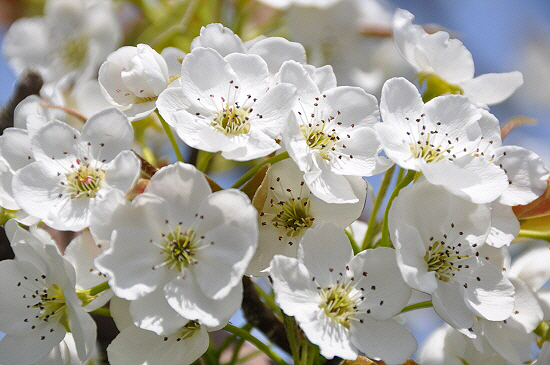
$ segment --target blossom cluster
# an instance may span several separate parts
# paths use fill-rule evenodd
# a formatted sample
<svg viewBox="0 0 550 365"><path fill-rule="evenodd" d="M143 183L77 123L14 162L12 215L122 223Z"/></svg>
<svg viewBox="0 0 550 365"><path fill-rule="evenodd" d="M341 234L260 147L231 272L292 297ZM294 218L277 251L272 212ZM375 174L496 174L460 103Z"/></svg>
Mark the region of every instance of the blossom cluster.
<svg viewBox="0 0 550 365"><path fill-rule="evenodd" d="M278 353L249 333L252 327L273 329L264 333L301 365L319 365L330 359L357 360L362 357L391 364L405 364L417 350L417 339L403 324L402 313L431 306L446 324L431 336L418 354L421 364L501 364L546 363L550 355L550 295L546 283L550 278L550 246L534 243L526 253L512 259L509 250L521 233L516 208L544 198L550 175L539 156L523 147L504 145L500 124L488 107L506 100L523 82L521 72L475 76L472 56L462 43L445 32L427 33L406 10L389 11L376 1L261 1L280 10L291 29L298 30L297 15L356 14L345 30L374 21L361 14L382 14L403 64L415 69L417 85L403 77L386 78L375 64L351 66L350 58L339 63L320 40L303 34L303 44L280 37L261 36L245 42L229 28L214 22L203 26L188 44L188 53L172 44L160 52L145 43L117 48L122 32L112 2L49 0L43 17L18 20L9 30L3 52L16 72L33 66L45 81L40 95L30 95L16 106L12 123L0 136L0 201L2 220L16 259L0 261L0 364L93 363L97 330L91 314L112 316L119 332L105 350L110 364L191 364L198 360L214 365L227 345L211 346L209 333L223 329L250 341L279 365L285 364ZM244 166L249 170L229 188L223 189L208 174L215 166ZM361 220L370 187L365 178L383 174L383 180L367 224ZM401 170L380 222L377 215L396 169ZM49 236L59 231L79 232L66 248ZM161 161L160 147L171 141L177 162ZM240 328L229 322L241 307L249 323ZM333 47L355 47L363 39L358 34ZM543 350L533 359L531 346L536 340ZM368 44L372 51L383 52L387 44ZM274 338L277 327L283 328L287 337ZM184 159L180 145L194 153Z"/></svg>

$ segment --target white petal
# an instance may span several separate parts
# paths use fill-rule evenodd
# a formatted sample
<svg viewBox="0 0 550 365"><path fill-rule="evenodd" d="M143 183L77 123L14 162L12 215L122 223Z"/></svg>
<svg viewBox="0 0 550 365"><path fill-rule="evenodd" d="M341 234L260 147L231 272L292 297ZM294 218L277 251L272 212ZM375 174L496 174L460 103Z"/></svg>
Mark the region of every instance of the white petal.
<svg viewBox="0 0 550 365"><path fill-rule="evenodd" d="M417 229L407 224L399 225L394 227L394 221L397 221L393 217L396 211L392 204L390 211L390 233L393 244L396 248L397 262L400 270L406 283L414 289L427 293L433 293L437 288L437 280L434 272L429 272L427 264L425 260L426 250L422 239Z"/></svg>
<svg viewBox="0 0 550 365"><path fill-rule="evenodd" d="M306 62L306 52L303 46L299 43L295 42L291 42L284 38L278 37L269 37L255 43L248 51L251 54L256 54L262 57L267 63L269 72L273 74L277 72L285 61L289 60L293 60L304 65Z"/></svg>
<svg viewBox="0 0 550 365"><path fill-rule="evenodd" d="M398 130L409 131L409 122L404 118L409 118L412 122L421 115L424 104L418 91L415 86L404 78L393 78L385 82L382 90L382 94L380 104L380 110L384 124Z"/></svg>
<svg viewBox="0 0 550 365"><path fill-rule="evenodd" d="M511 315L514 309L514 300L513 295L514 291L514 287L509 280L504 277L502 271L489 263L482 263L477 269L473 271L466 277L466 271L463 277L469 287L464 292L464 299L475 314L483 318L493 321L498 321L506 319Z"/></svg>
<svg viewBox="0 0 550 365"><path fill-rule="evenodd" d="M544 286L544 285L550 278L550 250L548 246L544 245L527 251L517 258L514 261L509 273L510 276L519 278L527 284L533 291L537 291Z"/></svg>
<svg viewBox="0 0 550 365"><path fill-rule="evenodd" d="M199 262L189 269L195 277L198 284L207 297L218 300L224 298L236 286L240 283L249 262L254 254L256 242L243 235L241 230L236 227L226 225L222 225L208 232L204 232L204 245L202 249L196 253L195 258ZM211 270L214 266L217 270Z"/></svg>
<svg viewBox="0 0 550 365"><path fill-rule="evenodd" d="M356 347L367 356L372 359L379 359L388 364L402 364L408 360L417 349L417 343L413 335L403 326L392 319L381 321L371 319L369 316L363 316L363 322L354 321L350 324L351 340Z"/></svg>
<svg viewBox="0 0 550 365"><path fill-rule="evenodd" d="M269 86L269 75L267 65L263 59L259 56L239 53L233 53L226 56L225 59L230 65L232 69L236 74L240 82L239 86L242 90L242 94L251 94L254 98L266 92Z"/></svg>
<svg viewBox="0 0 550 365"><path fill-rule="evenodd" d="M132 146L134 135L132 126L125 115L119 110L115 108L107 108L91 116L85 124L80 137L81 141L89 142L89 147L91 150L91 155L100 161L104 160L111 161L123 150L130 150Z"/></svg>
<svg viewBox="0 0 550 365"><path fill-rule="evenodd" d="M498 248L509 245L518 236L520 229L520 224L511 207L495 201L496 202L491 203L491 230L486 242L490 245Z"/></svg>
<svg viewBox="0 0 550 365"><path fill-rule="evenodd" d="M215 49L218 52L224 57L231 53L246 53L246 50L240 38L230 29L218 23L213 23L201 28L200 35L193 40L191 44L191 50L192 50L198 47L206 47Z"/></svg>
<svg viewBox="0 0 550 365"><path fill-rule="evenodd" d="M207 351L209 343L209 337L205 329L198 330L191 336L183 339L179 338L179 334L175 334L166 338L158 335L153 332L141 329L132 326L123 330L112 342L107 349L109 363L113 365L133 365L137 364L160 365L190 365Z"/></svg>
<svg viewBox="0 0 550 365"><path fill-rule="evenodd" d="M397 265L396 254L395 250L382 247L366 250L359 253L352 259L349 265L350 268L348 276L354 277L354 284L356 288L364 288L363 294L365 298L360 305L360 310L370 309L369 317L378 320L382 320L389 319L399 313L407 304L411 295L411 290L403 280L401 273Z"/></svg>
<svg viewBox="0 0 550 365"><path fill-rule="evenodd" d="M177 163L161 168L151 179L145 190L147 192L162 198L170 204L167 205L169 212L165 215L177 219L177 223L180 221L190 224L194 219L203 200L211 193L211 189L206 180L204 174L191 165L178 162ZM185 209L180 209L185 206Z"/></svg>
<svg viewBox="0 0 550 365"><path fill-rule="evenodd" d="M189 320L182 317L169 305L162 287L144 296L130 302L129 310L134 323L140 328L155 332L159 335L168 335L172 334L187 323Z"/></svg>
<svg viewBox="0 0 550 365"><path fill-rule="evenodd" d="M510 363L517 364L521 364L527 362L531 359L531 345L533 341L533 336L524 332L520 331L516 329L512 329L502 325L498 322L484 321L483 326L484 337L496 352Z"/></svg>
<svg viewBox="0 0 550 365"><path fill-rule="evenodd" d="M472 55L459 39L451 39L447 32L440 31L433 34L427 34L423 36L417 50L417 55L423 53L422 57L426 57L427 62L433 72L450 83L459 83L466 80L472 79L474 75L474 64ZM424 66L422 70L427 70Z"/></svg>
<svg viewBox="0 0 550 365"><path fill-rule="evenodd" d="M323 287L328 286L335 281L339 273L345 273L345 269L353 256L353 252L347 236L342 228L328 222L319 225L313 229L309 229L303 236L298 253L298 259L304 264L311 275L316 277L316 282Z"/></svg>
<svg viewBox="0 0 550 365"><path fill-rule="evenodd" d="M113 236L110 249L98 257L95 261L96 266L102 272L108 275L110 286L117 296L130 300L134 300L151 292L159 286L164 284L172 274L167 268L152 269L152 267L161 263L163 258L159 255L160 249L149 242L149 238L152 234L145 223L139 228L140 219L136 213L136 226L132 229L118 229Z"/></svg>
<svg viewBox="0 0 550 365"><path fill-rule="evenodd" d="M494 153L497 157L494 161L495 165L499 166L505 171L508 178L509 186L501 195L500 203L512 206L527 204L534 200L544 193L548 185L547 180L550 176L541 158L533 152L518 146L504 146L495 150Z"/></svg>
<svg viewBox="0 0 550 365"><path fill-rule="evenodd" d="M319 96L320 92L318 86L313 81L304 67L304 66L297 62L293 61L285 61L279 70L278 77L279 82L292 84L296 86L298 97L309 103L309 102L313 102L313 98Z"/></svg>
<svg viewBox="0 0 550 365"><path fill-rule="evenodd" d="M447 283L440 281L437 289L432 296L432 300L434 309L441 318L450 325L464 334L469 333L469 329L474 325L475 317L465 303L463 287L457 283Z"/></svg>
<svg viewBox="0 0 550 365"><path fill-rule="evenodd" d="M335 356L349 360L355 360L358 354L357 350L351 341L350 331L342 325L326 315L323 310L318 310L316 318L308 322L301 322L297 319L300 326L305 333L309 341L319 346L321 355L330 360Z"/></svg>
<svg viewBox="0 0 550 365"><path fill-rule="evenodd" d="M239 86L239 81L238 77L229 64L221 55L214 50L209 48L196 48L189 54L184 59L182 63L182 80L187 80L182 85L182 89L186 99L202 114L206 114L215 111L221 110L221 104L227 102L232 104L240 92L239 89L235 89L234 86ZM231 88L231 96L227 93ZM225 97L225 102L221 99Z"/></svg>
<svg viewBox="0 0 550 365"><path fill-rule="evenodd" d="M12 170L17 170L25 166L34 161L33 154L31 148L31 140L27 131L23 129L13 128L6 128L0 138L0 151L1 155L6 161Z"/></svg>
<svg viewBox="0 0 550 365"><path fill-rule="evenodd" d="M217 327L224 326L240 307L242 301L243 289L240 283L231 289L227 295L221 300L215 300L204 295L203 289L197 284L194 277L188 276L184 278L179 276L167 284L164 290L164 294L170 306L183 317L192 320L196 320L205 325L211 327Z"/></svg>
<svg viewBox="0 0 550 365"><path fill-rule="evenodd" d="M478 204L482 204L491 202L497 199L508 186L506 176L502 170L488 160L483 158L466 156L450 161L443 161L436 163L425 163L422 159L420 161L424 175L429 182L435 185L440 185L452 193L462 198Z"/></svg>
<svg viewBox="0 0 550 365"><path fill-rule="evenodd" d="M481 75L465 82L460 85L464 91L464 94L468 96L473 102L483 105L492 105L500 103L512 95L523 83L523 77L522 73L518 71L506 73L492 73Z"/></svg>
<svg viewBox="0 0 550 365"><path fill-rule="evenodd" d="M294 316L298 322L309 322L315 319L318 313L323 311L319 309L320 299L318 294L316 285L312 280L312 274L308 272L307 268L296 259L278 255L276 255L271 262L271 267L270 274L273 280L273 285L276 301L284 312L290 316Z"/></svg>
<svg viewBox="0 0 550 365"><path fill-rule="evenodd" d="M33 137L31 142L35 160L43 159L50 160L55 159L60 160L67 159L69 155L67 153L72 154L74 150L73 144L75 139L81 135L77 130L62 122L55 120L40 128Z"/></svg>

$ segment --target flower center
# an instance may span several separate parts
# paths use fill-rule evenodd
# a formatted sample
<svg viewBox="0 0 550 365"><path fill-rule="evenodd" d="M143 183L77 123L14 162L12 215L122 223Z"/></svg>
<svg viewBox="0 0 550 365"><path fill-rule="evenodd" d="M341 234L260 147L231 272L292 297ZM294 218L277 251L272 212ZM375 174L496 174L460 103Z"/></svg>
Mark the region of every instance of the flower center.
<svg viewBox="0 0 550 365"><path fill-rule="evenodd" d="M36 293L36 298L38 298L38 302L31 307L39 309L39 314L35 317L39 320L46 322L52 320L61 323L68 331L68 323L65 314L66 304L65 306L66 301L62 291L55 283L52 286L45 289L41 292Z"/></svg>
<svg viewBox="0 0 550 365"><path fill-rule="evenodd" d="M172 338L176 337L175 338L177 342L190 338L198 331L200 331L201 327L201 325L196 321L189 321L186 325L182 327L174 334L170 336ZM168 341L169 337L165 337L164 336L164 341Z"/></svg>
<svg viewBox="0 0 550 365"><path fill-rule="evenodd" d="M88 42L88 38L84 36L80 36L67 40L61 48L61 57L64 64L68 67L72 69L78 69L84 62L86 58L87 54Z"/></svg>
<svg viewBox="0 0 550 365"><path fill-rule="evenodd" d="M181 272L190 265L196 264L197 260L192 257L196 254L197 245L196 234L193 230L185 231L178 225L175 230L171 232L167 235L163 235L162 249L166 256L165 263L169 268L173 268Z"/></svg>
<svg viewBox="0 0 550 365"><path fill-rule="evenodd" d="M318 290L321 298L321 303L319 307L324 309L326 315L339 323L349 329L351 317L358 311L356 302L353 293L354 289L349 282L348 284L339 284Z"/></svg>
<svg viewBox="0 0 550 365"><path fill-rule="evenodd" d="M420 158L424 159L427 163L435 162L439 162L447 158L454 146L450 145L446 147L442 145L436 146L431 143L432 134L428 132L424 141L419 141L410 144L410 148L411 152L415 158Z"/></svg>
<svg viewBox="0 0 550 365"><path fill-rule="evenodd" d="M325 132L326 120L322 120L321 123L302 125L300 127L302 133L305 138L308 145L312 150L318 150L320 155L323 159L330 160L329 152L335 150L335 146L338 142L338 138L336 132L328 133Z"/></svg>
<svg viewBox="0 0 550 365"><path fill-rule="evenodd" d="M248 123L250 112L248 108L243 108L237 105L230 106L226 103L222 110L218 112L215 118L211 123L212 126L218 130L229 136L232 136L249 133L250 129L250 124Z"/></svg>
<svg viewBox="0 0 550 365"><path fill-rule="evenodd" d="M454 251L450 248L445 246L442 242L436 241L433 245L429 247L424 259L428 265L428 271L432 271L435 272L436 278L444 282L449 282L456 272L461 271L462 265L457 263L458 261L469 257L469 255L459 255L459 251Z"/></svg>
<svg viewBox="0 0 550 365"><path fill-rule="evenodd" d="M77 166L72 165L73 171L67 174L66 175L67 182L66 186L68 187L71 198L78 198L83 197L94 198L101 187L101 183L106 173L101 169L91 167L89 164L81 165L81 160L77 158Z"/></svg>
<svg viewBox="0 0 550 365"><path fill-rule="evenodd" d="M139 104L148 102L152 101L156 101L158 98L158 96L140 97L136 96L135 99L135 104Z"/></svg>
<svg viewBox="0 0 550 365"><path fill-rule="evenodd" d="M272 221L273 225L278 228L284 228L287 232L287 236L292 237L299 235L302 229L311 227L314 219L309 212L309 203L307 198L298 200L292 198L285 201L281 201L272 206L275 208L280 209Z"/></svg>

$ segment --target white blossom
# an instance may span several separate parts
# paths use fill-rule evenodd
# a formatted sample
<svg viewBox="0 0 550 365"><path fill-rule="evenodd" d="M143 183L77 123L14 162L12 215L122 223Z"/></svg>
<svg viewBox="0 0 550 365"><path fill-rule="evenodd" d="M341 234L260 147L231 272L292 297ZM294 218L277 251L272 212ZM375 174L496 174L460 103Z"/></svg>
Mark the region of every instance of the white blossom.
<svg viewBox="0 0 550 365"><path fill-rule="evenodd" d="M5 364L34 364L49 354L51 350L63 340L67 332L72 332L79 359L84 362L90 356L95 344L96 330L95 322L84 310L75 290L75 276L74 269L60 254L55 244L45 231L32 227L30 233L19 227L15 221L11 220L6 225L6 231L16 256L16 260L5 260L0 263L0 288L2 300L0 304L0 330L6 334L0 342L0 363Z"/></svg>
<svg viewBox="0 0 550 365"><path fill-rule="evenodd" d="M452 193L475 203L486 203L496 200L509 185L504 171L487 159L476 156L482 137L482 132L478 122L481 117L479 109L472 105L467 98L459 95L446 95L437 97L424 104L416 87L404 78L394 78L387 81L383 86L380 110L384 121L374 126L379 138L388 157L404 168L421 172L430 183L443 186Z"/></svg>
<svg viewBox="0 0 550 365"><path fill-rule="evenodd" d="M110 103L118 107L132 120L143 119L156 109L156 101L161 92L166 89L169 83L169 76L167 63L163 57L146 44L138 44L137 47L125 46L110 54L99 70L99 79L102 93Z"/></svg>
<svg viewBox="0 0 550 365"><path fill-rule="evenodd" d="M169 125L175 128L180 138L190 146L209 152L221 151L224 158L240 161L244 161L268 155L280 147L276 141L295 101L294 86L282 84L270 88L267 65L261 57L252 54L232 53L224 58L213 49L198 47L186 56L182 64L182 86L166 89L159 97L157 104L160 113Z"/></svg>
<svg viewBox="0 0 550 365"><path fill-rule="evenodd" d="M287 315L293 316L310 341L319 346L321 355L329 359L336 356L349 360L355 360L360 352L371 358L384 360L387 364L401 364L409 358L416 349L416 341L409 331L392 319L406 305L411 293L402 279L396 266L395 251L387 248L380 248L363 251L354 257L348 238L340 227L328 223L306 231L300 245L297 259L279 255L275 256L271 264L271 273L276 301Z"/></svg>
<svg viewBox="0 0 550 365"><path fill-rule="evenodd" d="M130 203L115 207L107 200L93 212L102 211L104 206L115 211L107 214L113 217L110 223L111 237L110 248L95 260L96 267L109 278L109 284L115 295L131 301L130 310L135 321L141 328L153 330L158 334L171 334L182 325L174 317L178 314L188 320L197 320L202 324L214 327L229 319L239 307L242 299L242 277L257 247L257 212L245 195L237 190L226 190L213 193L202 173L192 166L176 163L160 170L152 177L144 192ZM102 228L93 230L102 232L106 230L106 224Z"/></svg>
<svg viewBox="0 0 550 365"><path fill-rule="evenodd" d="M365 203L367 190L366 182L361 178L349 180L354 192L359 198L358 203L338 204L329 204L313 195L305 184L302 174L293 161L289 159L277 163L271 167L259 191L265 191L266 195L259 194L265 201L257 204L262 204L259 214L259 242L257 251L247 271L248 275L268 275L269 263L276 253L291 257L296 257L300 240L306 231L324 222L332 222L342 228L346 227L361 214Z"/></svg>
<svg viewBox="0 0 550 365"><path fill-rule="evenodd" d="M451 39L447 32L439 31L433 34L426 33L421 26L411 24L414 16L406 10L398 9L394 15L393 26L393 37L396 45L403 56L419 73L419 77L429 77L433 75L443 79L451 93L465 95L476 105L484 107L502 102L510 96L519 87L523 84L523 75L518 71L503 73L492 73L474 77L474 64L472 56L460 40Z"/></svg>
<svg viewBox="0 0 550 365"><path fill-rule="evenodd" d="M313 194L328 203L356 203L358 199L351 187L348 177L355 176L370 176L384 171L391 166L391 161L379 155L381 147L373 127L380 122L376 98L357 87L333 87L325 89L328 85L319 83L305 67L293 61L288 61L283 64L278 75L280 82L289 82L297 87L299 100L293 111L293 115L283 132L282 140L290 155L304 174L304 180Z"/></svg>
<svg viewBox="0 0 550 365"><path fill-rule="evenodd" d="M91 208L100 200L106 192L112 189L128 190L133 184L140 173L140 161L130 149L133 141L133 129L125 116L116 109L112 108L101 111L89 118L81 133L64 123L55 120L45 125L36 132L31 141L34 162L18 170L13 177L13 192L16 203L26 212L39 218L53 228L60 230L81 230L89 225Z"/></svg>
<svg viewBox="0 0 550 365"><path fill-rule="evenodd" d="M45 17L23 18L15 22L10 28L6 36L3 47L4 54L15 72L19 73L28 66L37 67L46 83L54 83L60 81L85 81L94 77L98 67L105 59L107 55L115 49L121 37L121 30L110 1L58 0L50 0L45 3Z"/></svg>
<svg viewBox="0 0 550 365"><path fill-rule="evenodd" d="M159 335L154 332L137 327L133 324L129 311L129 302L115 297L111 302L111 313L120 332L107 348L109 363L113 365L120 365L124 364L133 365L137 364L160 365L188 365L192 363L205 353L209 345L209 338L207 328L195 321L186 321L171 335Z"/></svg>
<svg viewBox="0 0 550 365"><path fill-rule="evenodd" d="M391 238L397 252L397 261L405 282L414 289L431 294L434 308L438 315L450 325L468 335L473 336L472 329L476 316L493 321L501 321L511 316L514 306L514 287L504 276L502 270L493 265L488 258L480 254L490 229L490 209L488 204L482 205L472 203L457 197L440 187L429 184L426 180L420 180L412 186L402 189L390 208L389 217L389 227Z"/></svg>
<svg viewBox="0 0 550 365"><path fill-rule="evenodd" d="M243 43L239 36L235 34L232 30L218 23L213 23L201 28L200 35L193 40L191 44L191 50L201 47L211 48L217 51L223 58L232 53L254 54L259 56L266 62L270 76L276 75L284 61L293 60L302 64L306 64L306 52L303 46L299 43L295 42L291 42L284 38L278 37L268 37L260 36L248 42Z"/></svg>

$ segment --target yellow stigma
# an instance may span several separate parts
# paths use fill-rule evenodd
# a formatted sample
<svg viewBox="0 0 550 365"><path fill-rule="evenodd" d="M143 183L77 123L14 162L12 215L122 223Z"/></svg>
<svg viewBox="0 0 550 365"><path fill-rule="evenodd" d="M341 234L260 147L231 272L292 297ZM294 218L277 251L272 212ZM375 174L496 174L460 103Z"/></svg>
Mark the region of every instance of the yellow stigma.
<svg viewBox="0 0 550 365"><path fill-rule="evenodd" d="M82 166L80 160L77 160L77 166L73 166L73 171L66 174L67 184L71 198L79 198L83 197L94 198L101 187L101 183L106 173L101 169L92 167L88 164Z"/></svg>
<svg viewBox="0 0 550 365"><path fill-rule="evenodd" d="M331 150L335 150L335 146L338 142L338 138L335 132L329 133L325 133L325 127L328 121L324 120L319 123L314 124L310 123L307 125L301 125L300 128L302 133L305 138L308 145L310 149L314 150L318 150L320 155L323 159L330 160L329 153Z"/></svg>
<svg viewBox="0 0 550 365"><path fill-rule="evenodd" d="M233 136L248 133L250 130L249 117L250 113L248 108L242 108L236 105L230 106L226 103L222 110L218 112L215 118L211 123L212 126L218 130L229 136Z"/></svg>

